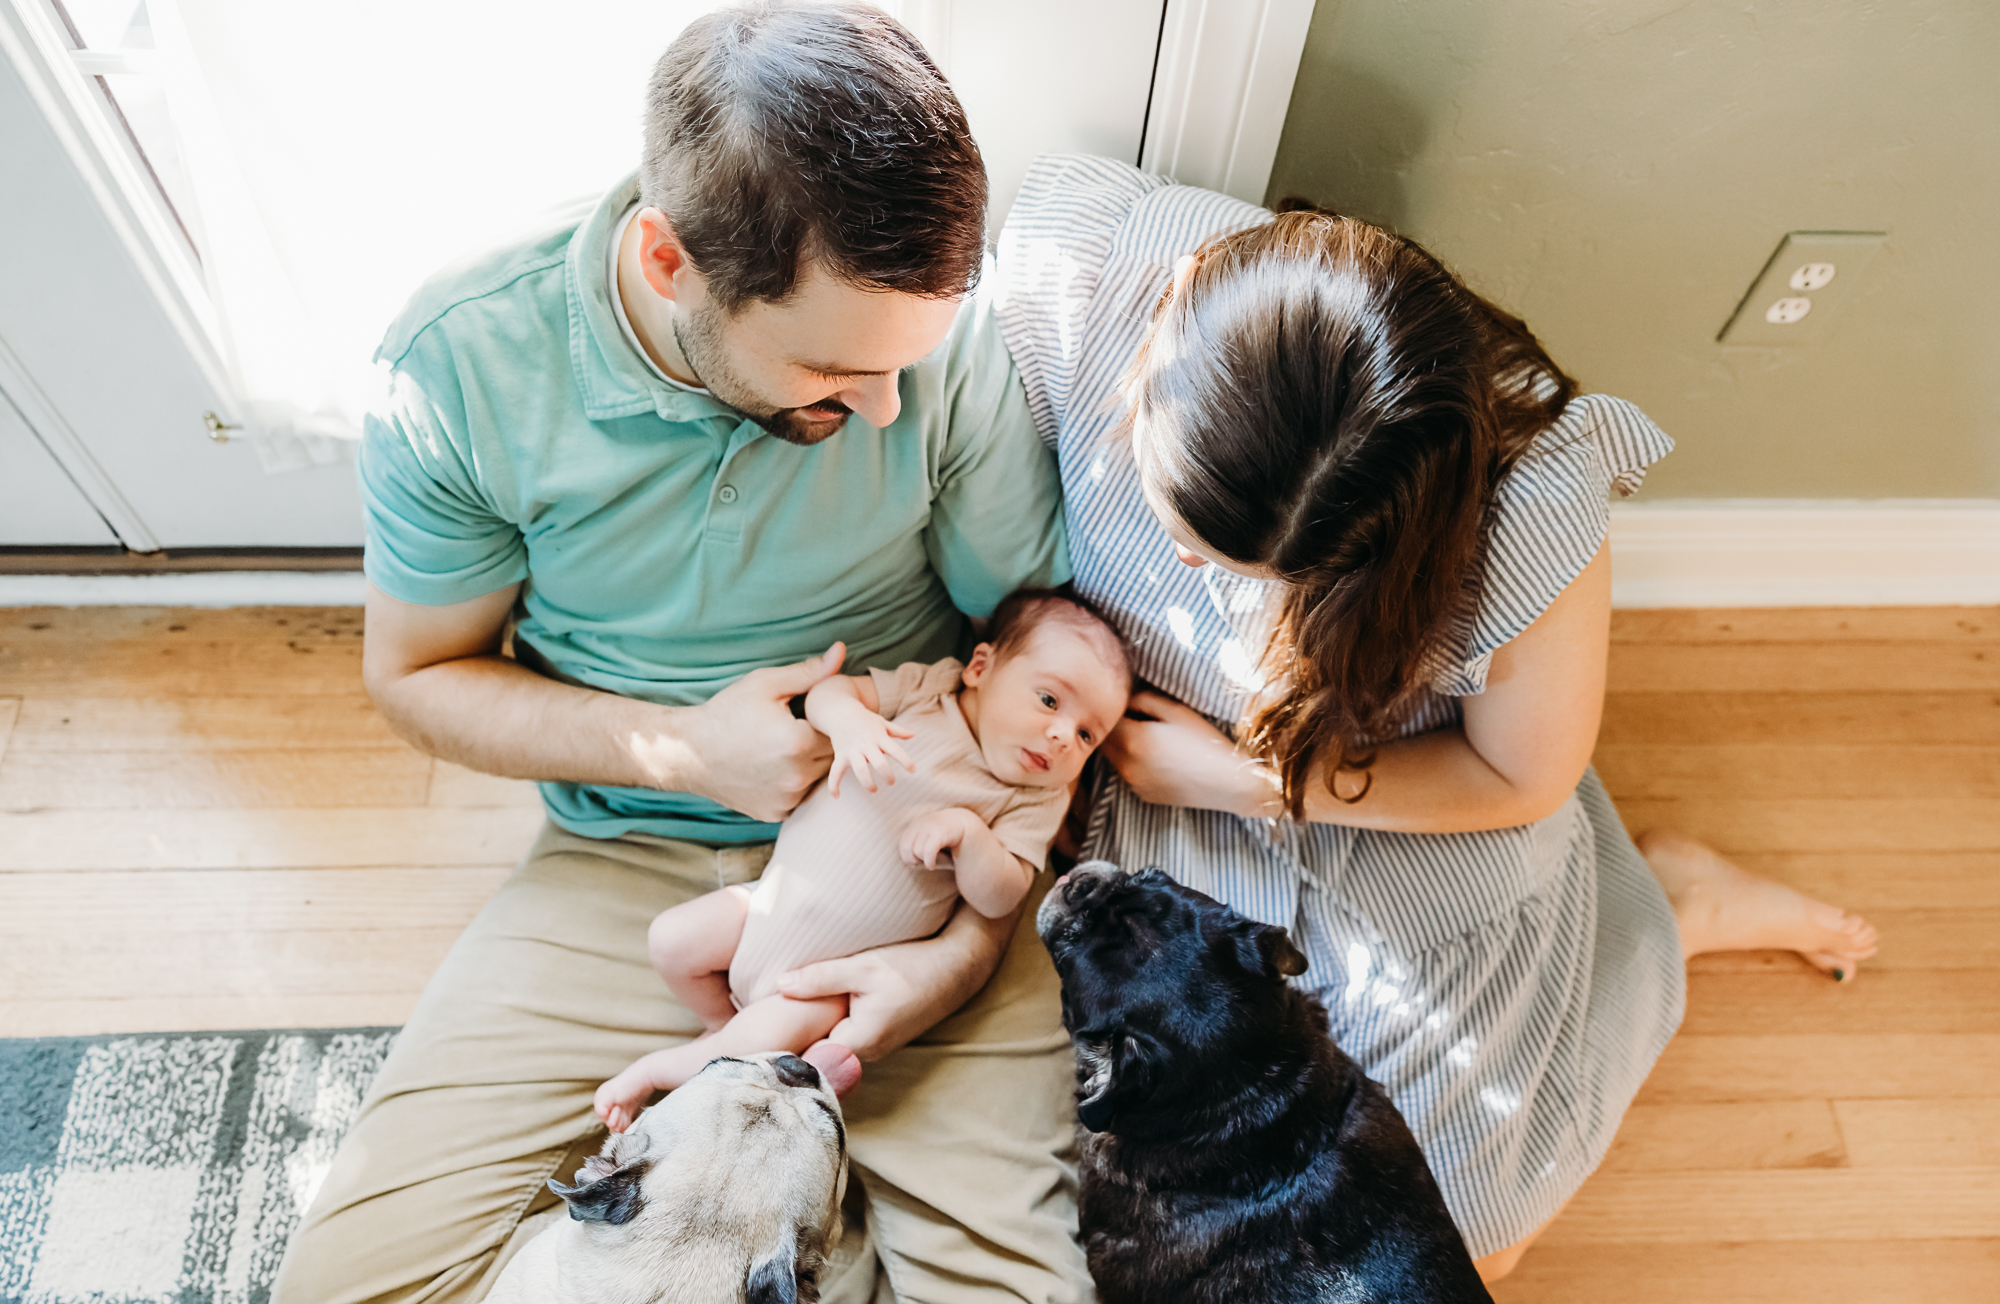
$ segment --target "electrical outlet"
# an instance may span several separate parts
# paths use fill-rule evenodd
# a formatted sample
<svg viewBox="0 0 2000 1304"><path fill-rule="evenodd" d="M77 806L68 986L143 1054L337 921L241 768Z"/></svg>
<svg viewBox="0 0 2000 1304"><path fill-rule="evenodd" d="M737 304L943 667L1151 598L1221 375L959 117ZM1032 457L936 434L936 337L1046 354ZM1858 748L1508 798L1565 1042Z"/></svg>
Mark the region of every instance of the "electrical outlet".
<svg viewBox="0 0 2000 1304"><path fill-rule="evenodd" d="M1840 302L1852 296L1861 272L1886 240L1886 233L1874 232L1788 232L1717 338L1720 343L1766 347L1805 343L1818 336Z"/></svg>

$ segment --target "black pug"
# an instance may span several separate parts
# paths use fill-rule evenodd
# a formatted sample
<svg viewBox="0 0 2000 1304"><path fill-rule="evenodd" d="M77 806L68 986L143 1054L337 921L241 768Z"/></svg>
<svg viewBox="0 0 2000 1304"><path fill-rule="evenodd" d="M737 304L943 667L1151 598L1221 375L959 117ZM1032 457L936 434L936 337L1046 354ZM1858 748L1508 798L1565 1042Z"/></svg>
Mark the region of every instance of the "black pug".
<svg viewBox="0 0 2000 1304"><path fill-rule="evenodd" d="M1386 1093L1331 1041L1324 1005L1284 981L1307 966L1283 928L1256 923L1155 869L1127 875L1102 861L1072 870L1044 899L1036 923L1062 980L1062 1015L1077 1054L1081 1162L1079 1212L1089 1268L1104 1304L1291 1304L1308 1301L1490 1301L1418 1145Z"/></svg>

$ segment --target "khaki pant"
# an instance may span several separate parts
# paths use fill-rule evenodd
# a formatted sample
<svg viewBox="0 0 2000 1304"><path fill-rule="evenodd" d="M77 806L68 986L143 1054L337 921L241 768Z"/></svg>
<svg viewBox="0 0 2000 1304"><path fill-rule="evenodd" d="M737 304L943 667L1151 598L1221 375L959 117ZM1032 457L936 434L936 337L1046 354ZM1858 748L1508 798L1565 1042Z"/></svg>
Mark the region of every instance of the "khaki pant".
<svg viewBox="0 0 2000 1304"><path fill-rule="evenodd" d="M584 839L550 826L449 953L396 1044L290 1248L273 1293L278 1304L479 1301L507 1259L560 1208L545 1179L568 1176L605 1138L590 1109L595 1087L642 1053L699 1034L699 1021L675 1002L646 959L646 926L658 911L718 887L756 879L770 846L717 848L656 838ZM1071 1053L1059 1021L1057 978L1031 927L1042 878L1000 969L973 1001L909 1047L872 1065L844 1103L852 1160L847 1236L821 1280L826 1304L874 1301L1090 1301L1092 1292L1076 1236Z"/></svg>

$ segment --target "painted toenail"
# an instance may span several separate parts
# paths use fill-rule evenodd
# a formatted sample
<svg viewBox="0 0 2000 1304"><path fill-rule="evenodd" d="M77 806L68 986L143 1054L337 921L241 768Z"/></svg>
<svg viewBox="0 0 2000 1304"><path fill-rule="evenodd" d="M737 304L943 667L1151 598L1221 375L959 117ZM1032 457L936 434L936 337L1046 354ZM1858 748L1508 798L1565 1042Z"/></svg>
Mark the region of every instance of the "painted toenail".
<svg viewBox="0 0 2000 1304"><path fill-rule="evenodd" d="M1847 975L1847 971L1842 968L1836 968L1831 972L1836 982L1842 982L1846 981Z"/></svg>

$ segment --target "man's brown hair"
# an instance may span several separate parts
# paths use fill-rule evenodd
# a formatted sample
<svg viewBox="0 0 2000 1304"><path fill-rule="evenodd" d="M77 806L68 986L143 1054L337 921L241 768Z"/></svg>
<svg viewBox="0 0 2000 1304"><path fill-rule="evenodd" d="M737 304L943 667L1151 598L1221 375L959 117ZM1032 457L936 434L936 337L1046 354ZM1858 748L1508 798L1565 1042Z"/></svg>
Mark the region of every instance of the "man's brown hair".
<svg viewBox="0 0 2000 1304"><path fill-rule="evenodd" d="M663 210L718 305L731 312L752 301L781 301L792 293L808 259L855 286L945 299L967 292L978 277L984 246L987 174L959 102L925 50L907 30L877 9L856 2L802 3L797 0L751 0L702 15L686 28L656 64L647 93L640 189L643 204Z"/></svg>

